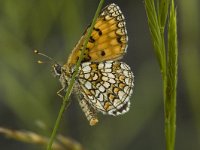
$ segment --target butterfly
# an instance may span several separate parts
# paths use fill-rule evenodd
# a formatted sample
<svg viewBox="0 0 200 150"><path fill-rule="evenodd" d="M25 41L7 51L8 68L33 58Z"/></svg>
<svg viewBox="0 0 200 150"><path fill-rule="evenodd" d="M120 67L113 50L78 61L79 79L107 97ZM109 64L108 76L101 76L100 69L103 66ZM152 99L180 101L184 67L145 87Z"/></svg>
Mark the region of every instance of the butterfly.
<svg viewBox="0 0 200 150"><path fill-rule="evenodd" d="M125 19L120 9L116 4L112 3L103 9L98 17L93 29L85 50L83 58L80 65L74 86L73 90L77 96L80 105L91 126L97 124L98 120L97 113L100 112L106 114L115 116L120 115L125 113L129 110L130 106L130 98L132 94L133 90L134 83L134 76L132 72L130 67L125 63L120 61L126 52L128 44L127 45L128 40ZM57 63L53 64L53 69L55 74L59 79L63 88L57 92L59 96L61 91L65 91L75 70L75 66L80 56L83 49L83 45L87 35L89 28L87 28L83 35L74 48L67 61L63 66Z"/></svg>

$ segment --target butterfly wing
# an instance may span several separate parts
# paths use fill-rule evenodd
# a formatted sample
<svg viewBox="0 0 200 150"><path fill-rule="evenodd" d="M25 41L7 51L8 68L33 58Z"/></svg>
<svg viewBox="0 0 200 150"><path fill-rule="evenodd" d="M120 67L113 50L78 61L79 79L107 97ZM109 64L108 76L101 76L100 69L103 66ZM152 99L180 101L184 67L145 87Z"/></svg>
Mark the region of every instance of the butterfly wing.
<svg viewBox="0 0 200 150"><path fill-rule="evenodd" d="M122 62L114 61L107 61L103 62L88 62L82 63L79 69L79 76L78 80L80 87L80 91L83 95L84 99L90 103L90 104L94 109L99 111L105 114L114 115L118 115L123 114L129 110L130 101L129 100L133 90L132 91L133 85L133 81L134 77L129 66L126 64Z"/></svg>
<svg viewBox="0 0 200 150"><path fill-rule="evenodd" d="M125 23L125 19L120 9L117 5L113 3L104 8L100 14L94 26L93 30L86 48L82 62L101 62L107 60L116 60L121 58L125 52L127 47L128 38ZM67 66L72 66L78 62L76 61L80 58L81 51L83 48L83 44L85 40L88 30L88 28L77 44L73 50L72 53L69 58L67 64Z"/></svg>

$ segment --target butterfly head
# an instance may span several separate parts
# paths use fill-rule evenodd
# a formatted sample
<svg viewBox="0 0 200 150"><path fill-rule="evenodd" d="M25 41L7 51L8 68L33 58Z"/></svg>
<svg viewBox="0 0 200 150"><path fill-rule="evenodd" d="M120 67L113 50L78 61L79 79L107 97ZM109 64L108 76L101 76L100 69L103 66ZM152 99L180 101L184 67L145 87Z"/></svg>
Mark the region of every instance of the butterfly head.
<svg viewBox="0 0 200 150"><path fill-rule="evenodd" d="M60 64L56 63L52 65L53 70L54 74L56 77L60 77L60 76L62 72L62 66Z"/></svg>
<svg viewBox="0 0 200 150"><path fill-rule="evenodd" d="M34 50L34 53L45 57L50 61L45 62L40 60L37 61L39 64L48 63L54 64L52 66L52 71L54 75L54 76L59 77L60 77L60 76L62 72L62 66L55 61L54 59L47 55L39 52L38 50Z"/></svg>

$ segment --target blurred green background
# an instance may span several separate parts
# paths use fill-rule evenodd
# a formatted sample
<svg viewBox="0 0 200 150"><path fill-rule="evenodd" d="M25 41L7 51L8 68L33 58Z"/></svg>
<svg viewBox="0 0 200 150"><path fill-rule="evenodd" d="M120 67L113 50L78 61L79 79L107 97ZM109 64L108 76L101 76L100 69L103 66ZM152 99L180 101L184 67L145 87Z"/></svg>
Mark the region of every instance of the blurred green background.
<svg viewBox="0 0 200 150"><path fill-rule="evenodd" d="M52 57L62 64L65 63L69 54L87 26L91 22L97 7L99 1L89 0L61 0L57 1L53 0L0 0L0 126L15 129L26 129L44 135L49 136L62 103L61 99L56 94L61 86L57 79L51 75L51 67L47 64L38 65L36 61L41 58L32 53L34 49L38 49ZM76 99L72 97L72 102L70 106L66 111L63 118L59 132L66 136L70 137L81 143L86 150L128 150L132 149L143 150L158 150L165 149L164 122L162 90L162 83L159 68L152 47L144 6L144 2L140 0L107 0L104 5L115 3L119 5L126 19L129 41L128 54L122 59L131 66L135 76L135 82L134 93L131 100L132 105L130 110L127 114L117 117L99 115L100 121L98 125L94 127L90 127ZM177 100L177 125L176 150L200 149L200 75L200 28L200 2L196 0L185 1L181 0L177 0L176 3L178 13L179 53L179 74ZM5 150L36 150L43 149L39 146L23 143L0 136L0 149ZM42 123L46 125L45 130L37 125Z"/></svg>

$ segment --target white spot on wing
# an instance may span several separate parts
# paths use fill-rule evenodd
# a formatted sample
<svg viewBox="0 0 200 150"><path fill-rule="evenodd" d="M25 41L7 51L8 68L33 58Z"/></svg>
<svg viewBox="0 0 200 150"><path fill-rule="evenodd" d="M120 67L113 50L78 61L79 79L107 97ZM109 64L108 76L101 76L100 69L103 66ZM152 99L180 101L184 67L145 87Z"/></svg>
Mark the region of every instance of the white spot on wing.
<svg viewBox="0 0 200 150"><path fill-rule="evenodd" d="M103 81L108 81L108 77L104 76L102 78Z"/></svg>
<svg viewBox="0 0 200 150"><path fill-rule="evenodd" d="M114 78L116 77L112 74L114 73L107 73L108 77L110 78Z"/></svg>
<svg viewBox="0 0 200 150"><path fill-rule="evenodd" d="M90 76L90 74L88 73L84 75L84 78L88 79Z"/></svg>
<svg viewBox="0 0 200 150"><path fill-rule="evenodd" d="M109 83L116 83L116 81L114 79L110 78L109 81Z"/></svg>
<svg viewBox="0 0 200 150"><path fill-rule="evenodd" d="M100 70L104 68L104 64L102 63L101 62L98 66L98 70L99 68Z"/></svg>
<svg viewBox="0 0 200 150"><path fill-rule="evenodd" d="M106 82L103 83L103 84L105 88L109 88L110 87L110 83Z"/></svg>
<svg viewBox="0 0 200 150"><path fill-rule="evenodd" d="M112 67L112 63L108 62L110 63L105 63L105 68L111 68Z"/></svg>
<svg viewBox="0 0 200 150"><path fill-rule="evenodd" d="M123 91L119 91L118 93L119 99L122 99L125 94Z"/></svg>
<svg viewBox="0 0 200 150"><path fill-rule="evenodd" d="M85 87L88 89L91 89L92 88L92 84L88 81L85 83Z"/></svg>
<svg viewBox="0 0 200 150"><path fill-rule="evenodd" d="M99 89L101 92L105 92L105 88L101 85L99 88Z"/></svg>
<svg viewBox="0 0 200 150"><path fill-rule="evenodd" d="M91 71L91 67L89 66L84 66L86 67L82 67L84 68L82 69L84 73L89 73Z"/></svg>
<svg viewBox="0 0 200 150"><path fill-rule="evenodd" d="M104 100L103 94L101 92L98 98L99 101L103 102Z"/></svg>
<svg viewBox="0 0 200 150"><path fill-rule="evenodd" d="M97 80L98 79L98 75L96 73L93 77L93 80Z"/></svg>

